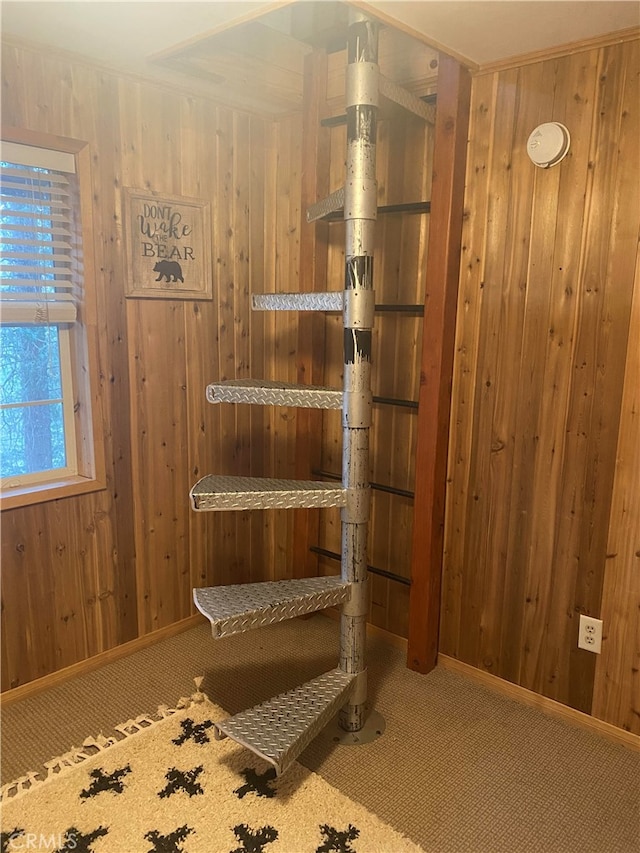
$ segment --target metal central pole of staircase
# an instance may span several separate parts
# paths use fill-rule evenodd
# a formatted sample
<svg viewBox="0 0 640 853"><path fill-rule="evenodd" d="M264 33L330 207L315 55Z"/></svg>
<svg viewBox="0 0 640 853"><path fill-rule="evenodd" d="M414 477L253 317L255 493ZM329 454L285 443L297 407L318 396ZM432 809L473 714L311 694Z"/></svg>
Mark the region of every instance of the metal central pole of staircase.
<svg viewBox="0 0 640 853"><path fill-rule="evenodd" d="M350 19L347 48L348 60L346 76L347 151L344 202L344 217L346 224L344 301L343 306L344 334L343 435L343 485L347 494L346 506L342 510L342 580L351 585L351 597L343 606L341 620L341 650L340 669L357 677L348 702L340 711L340 727L346 731L357 732L364 726L367 692L367 677L365 652L368 605L367 586L367 546L370 503L369 442L372 402L370 378L374 304L373 275L375 227L377 217L376 134L379 82L377 25L353 9Z"/></svg>

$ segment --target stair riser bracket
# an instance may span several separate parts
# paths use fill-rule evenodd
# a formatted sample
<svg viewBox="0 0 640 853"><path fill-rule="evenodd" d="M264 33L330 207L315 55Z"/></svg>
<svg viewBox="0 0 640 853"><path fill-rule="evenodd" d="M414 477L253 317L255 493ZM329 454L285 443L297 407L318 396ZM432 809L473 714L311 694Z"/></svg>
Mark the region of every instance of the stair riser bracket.
<svg viewBox="0 0 640 853"><path fill-rule="evenodd" d="M346 80L345 107L368 106L379 107L379 83L380 73L378 63L368 62L354 62L349 65Z"/></svg>
<svg viewBox="0 0 640 853"><path fill-rule="evenodd" d="M360 269L359 258L349 260L347 275L347 288L344 293L344 327L352 329L359 328L371 329L373 327L375 311L375 294L373 289L367 289L367 280L370 276L367 270Z"/></svg>
<svg viewBox="0 0 640 853"><path fill-rule="evenodd" d="M371 392L349 391L343 392L343 414L342 423L344 427L351 428L367 428L371 426L372 420L372 397Z"/></svg>
<svg viewBox="0 0 640 853"><path fill-rule="evenodd" d="M347 503L346 507L341 510L341 517L343 524L362 525L366 528L370 515L371 493L370 488L363 489L357 488L346 489L346 497ZM364 558L366 561L366 548Z"/></svg>

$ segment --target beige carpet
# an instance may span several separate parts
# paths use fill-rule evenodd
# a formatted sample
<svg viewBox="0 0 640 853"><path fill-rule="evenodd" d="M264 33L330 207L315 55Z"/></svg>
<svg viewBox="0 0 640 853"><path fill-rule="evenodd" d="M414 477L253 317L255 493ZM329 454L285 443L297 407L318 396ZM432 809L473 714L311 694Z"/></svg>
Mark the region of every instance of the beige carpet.
<svg viewBox="0 0 640 853"><path fill-rule="evenodd" d="M183 710L163 708L158 719L151 715L121 725L119 740L88 738L82 746L58 760L42 783L27 778L3 790L2 817L2 850L51 850L81 853L319 853L368 851L372 853L420 853L420 848L297 762L276 780L274 768L228 739L216 741L212 724L228 715L199 693Z"/></svg>
<svg viewBox="0 0 640 853"><path fill-rule="evenodd" d="M405 669L403 653L375 639L369 642L370 697L388 726L382 739L359 747L340 747L322 735L300 756L300 762L417 843L428 853L630 853L640 852L640 755L496 694L456 674L439 669L425 677ZM335 667L338 657L338 626L320 614L218 641L211 640L207 624L8 708L3 715L3 780L13 779L81 741L90 732L108 732L118 722L189 693L194 675L205 673L203 689L211 699L232 714Z"/></svg>

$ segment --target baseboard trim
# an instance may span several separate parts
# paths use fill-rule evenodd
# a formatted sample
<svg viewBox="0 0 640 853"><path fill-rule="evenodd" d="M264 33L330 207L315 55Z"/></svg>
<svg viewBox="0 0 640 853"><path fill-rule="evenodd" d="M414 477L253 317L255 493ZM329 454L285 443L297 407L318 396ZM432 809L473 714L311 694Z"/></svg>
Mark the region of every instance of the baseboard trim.
<svg viewBox="0 0 640 853"><path fill-rule="evenodd" d="M640 753L640 736L626 731L606 722L564 705L557 701L541 695L463 662L443 654L438 654L438 665L451 671L456 672L488 688L528 706L536 708L544 713L589 730L635 751Z"/></svg>
<svg viewBox="0 0 640 853"><path fill-rule="evenodd" d="M444 668L462 675L496 692L555 717L589 730L640 753L640 736L624 730L544 696L512 683L449 656L439 653L438 664ZM29 698L78 676L95 670L150 646L202 624L206 619L198 613L177 622L100 653L84 660L0 694L0 708L7 707L19 701ZM367 636L376 637L407 654L407 639L368 623ZM327 609L321 613L338 622L341 614L336 609Z"/></svg>
<svg viewBox="0 0 640 853"><path fill-rule="evenodd" d="M205 621L204 617L199 612L182 620L139 637L64 668L4 692L0 696L0 708L7 707L19 701L29 698L78 676L88 673L164 640L188 630Z"/></svg>

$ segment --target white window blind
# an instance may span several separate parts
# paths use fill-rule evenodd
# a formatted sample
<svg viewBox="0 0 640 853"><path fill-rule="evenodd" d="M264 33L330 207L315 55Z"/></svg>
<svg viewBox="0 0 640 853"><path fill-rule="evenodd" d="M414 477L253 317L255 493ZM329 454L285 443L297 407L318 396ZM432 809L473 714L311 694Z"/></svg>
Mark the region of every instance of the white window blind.
<svg viewBox="0 0 640 853"><path fill-rule="evenodd" d="M3 143L0 155L0 202L1 214L0 237L0 322L4 325L73 324L77 317L77 305L81 302L82 271L75 216L75 161L72 154L11 143Z"/></svg>

